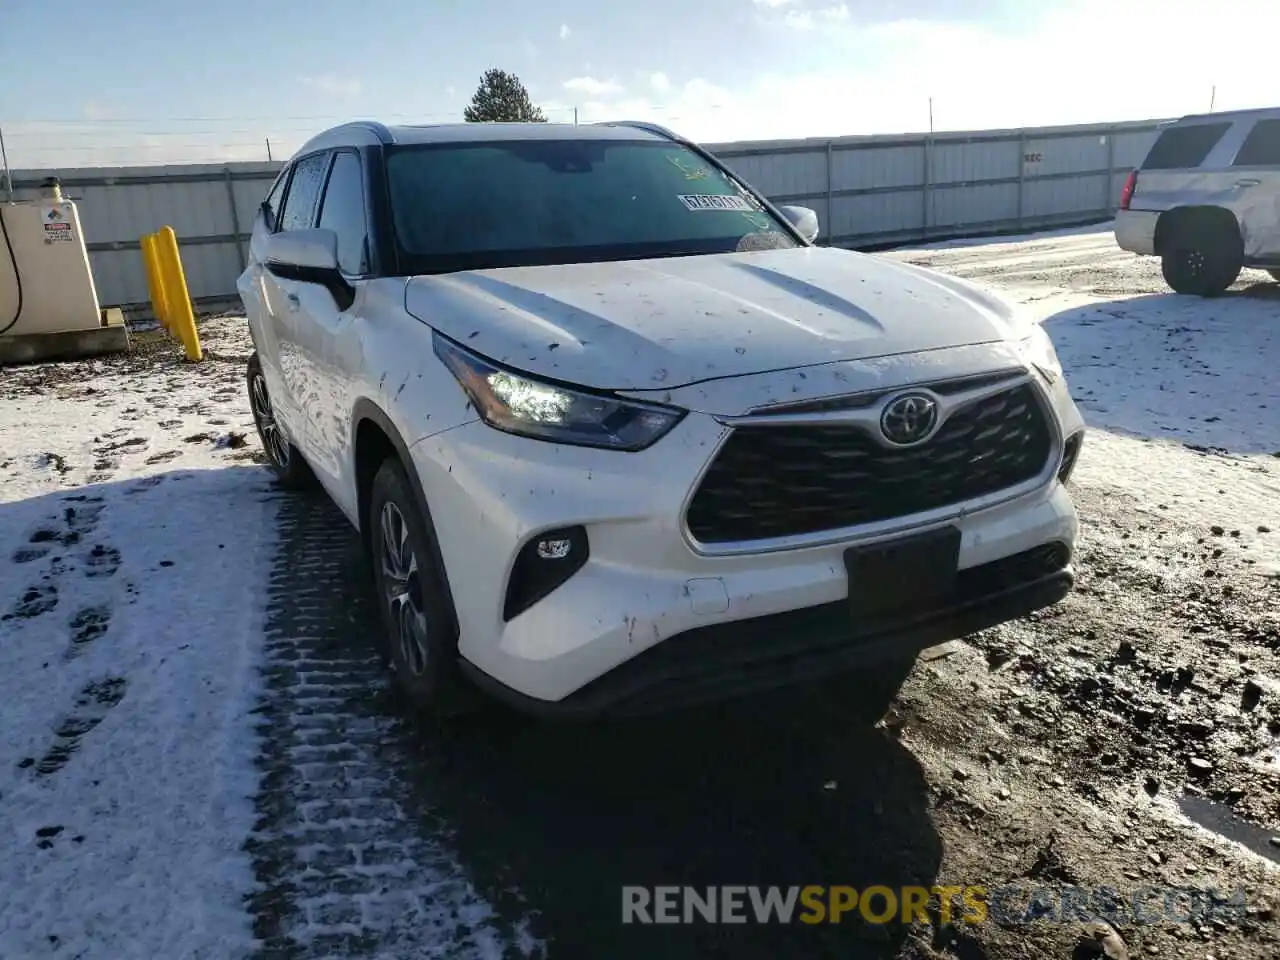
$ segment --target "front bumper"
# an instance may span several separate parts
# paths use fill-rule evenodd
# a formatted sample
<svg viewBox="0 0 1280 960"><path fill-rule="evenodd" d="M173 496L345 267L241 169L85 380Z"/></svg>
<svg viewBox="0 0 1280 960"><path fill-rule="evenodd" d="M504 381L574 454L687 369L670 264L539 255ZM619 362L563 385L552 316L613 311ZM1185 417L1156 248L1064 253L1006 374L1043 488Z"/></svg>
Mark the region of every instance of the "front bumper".
<svg viewBox="0 0 1280 960"><path fill-rule="evenodd" d="M547 701L523 695L463 659L463 669L478 687L520 711L552 719L578 719L603 716L634 717L814 680L856 668L914 656L922 649L1024 616L1062 600L1072 589L1073 577L1065 544L1050 544L965 571L956 603L947 609L925 616L911 617L873 631L856 631L844 601L750 619L693 628L655 645L559 701Z"/></svg>
<svg viewBox="0 0 1280 960"><path fill-rule="evenodd" d="M908 529L857 531L763 552L708 553L691 540L681 521L687 496L728 430L710 415L692 412L667 436L646 451L626 454L543 443L499 432L476 421L421 441L410 448L440 540L459 625L459 657L466 672L525 707L549 713L632 712L647 703L664 705L784 682L889 656L914 655L919 649L1020 615L1061 598L1071 587L1068 558L1078 532L1076 515L1067 490L1052 477L1019 497L969 512L931 518L910 533L950 523L961 530L959 569L970 572L1047 545L1060 545L1064 556L1056 569L1036 569L1031 579L966 594L955 608L925 620L898 623L875 636L855 636L847 610L848 583L843 558L847 546L896 539ZM574 524L586 528L591 552L586 564L550 594L509 620L503 616L508 584L517 554L534 536ZM1082 425L1060 379L1050 398L1059 432L1072 434ZM709 672L698 666L683 683L685 667L696 662L712 665Z"/></svg>

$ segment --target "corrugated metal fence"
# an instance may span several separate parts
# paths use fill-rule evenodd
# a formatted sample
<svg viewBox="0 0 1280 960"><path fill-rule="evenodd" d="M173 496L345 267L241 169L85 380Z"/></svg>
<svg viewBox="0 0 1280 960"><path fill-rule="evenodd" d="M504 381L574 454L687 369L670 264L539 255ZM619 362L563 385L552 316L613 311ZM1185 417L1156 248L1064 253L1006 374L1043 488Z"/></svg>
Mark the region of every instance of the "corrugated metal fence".
<svg viewBox="0 0 1280 960"><path fill-rule="evenodd" d="M726 143L709 145L729 166L776 202L813 206L822 221L822 243L856 247L1073 225L1102 220L1113 214L1125 174L1141 162L1154 137L1157 121L969 133ZM135 305L147 301L138 238L168 223L178 232L191 296L204 304L232 300L256 209L281 165L264 163L14 171L17 198L35 197L42 179L55 174L80 207L100 299L104 305Z"/></svg>

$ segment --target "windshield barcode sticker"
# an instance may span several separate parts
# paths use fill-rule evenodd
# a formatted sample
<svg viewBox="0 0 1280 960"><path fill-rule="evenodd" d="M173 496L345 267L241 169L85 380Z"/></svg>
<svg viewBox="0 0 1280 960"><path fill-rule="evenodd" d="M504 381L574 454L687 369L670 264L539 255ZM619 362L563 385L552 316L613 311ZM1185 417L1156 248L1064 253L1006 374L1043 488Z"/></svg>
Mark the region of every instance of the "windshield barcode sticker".
<svg viewBox="0 0 1280 960"><path fill-rule="evenodd" d="M691 211L715 210L720 211L745 211L750 212L755 210L744 197L733 195L680 195L679 200Z"/></svg>

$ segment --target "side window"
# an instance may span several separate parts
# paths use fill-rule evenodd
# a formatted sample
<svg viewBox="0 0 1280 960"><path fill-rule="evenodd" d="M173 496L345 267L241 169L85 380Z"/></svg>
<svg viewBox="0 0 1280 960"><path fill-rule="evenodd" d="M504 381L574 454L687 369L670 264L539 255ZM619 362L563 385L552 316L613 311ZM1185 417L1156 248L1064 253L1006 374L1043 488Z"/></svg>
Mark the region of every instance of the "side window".
<svg viewBox="0 0 1280 960"><path fill-rule="evenodd" d="M1202 123L1166 128L1151 149L1141 169L1146 170L1167 170L1188 169L1198 167L1230 127L1230 123Z"/></svg>
<svg viewBox="0 0 1280 960"><path fill-rule="evenodd" d="M280 230L308 229L314 225L314 214L323 183L330 155L326 153L309 157L296 164L280 218Z"/></svg>
<svg viewBox="0 0 1280 960"><path fill-rule="evenodd" d="M280 204L288 178L288 168L281 172L263 203L263 210L265 222L268 230L274 231L276 226L280 209Z"/></svg>
<svg viewBox="0 0 1280 960"><path fill-rule="evenodd" d="M1239 167L1280 165L1280 119L1264 119L1258 121L1244 142L1232 165Z"/></svg>
<svg viewBox="0 0 1280 960"><path fill-rule="evenodd" d="M325 191L318 226L335 231L338 238L337 248L339 267L348 275L362 275L368 271L366 210L363 191L364 187L361 161L356 153L342 152L336 155Z"/></svg>

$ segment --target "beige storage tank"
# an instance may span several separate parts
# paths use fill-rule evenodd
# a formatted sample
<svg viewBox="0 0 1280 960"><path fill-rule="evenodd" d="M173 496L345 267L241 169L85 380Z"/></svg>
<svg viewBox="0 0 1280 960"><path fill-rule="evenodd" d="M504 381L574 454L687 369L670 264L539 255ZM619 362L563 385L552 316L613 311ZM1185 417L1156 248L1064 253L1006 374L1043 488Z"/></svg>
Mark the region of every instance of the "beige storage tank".
<svg viewBox="0 0 1280 960"><path fill-rule="evenodd" d="M128 348L128 338L119 311L111 311L110 323L100 310L77 205L63 196L59 183L53 177L44 185L40 199L0 203L0 318L0 362L20 362L57 357L80 356Z"/></svg>

